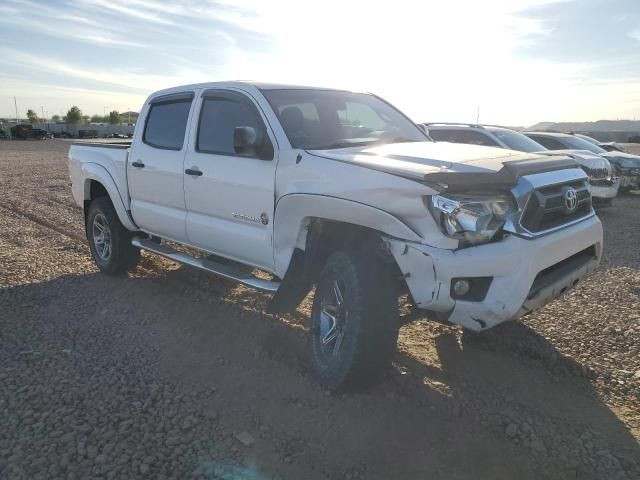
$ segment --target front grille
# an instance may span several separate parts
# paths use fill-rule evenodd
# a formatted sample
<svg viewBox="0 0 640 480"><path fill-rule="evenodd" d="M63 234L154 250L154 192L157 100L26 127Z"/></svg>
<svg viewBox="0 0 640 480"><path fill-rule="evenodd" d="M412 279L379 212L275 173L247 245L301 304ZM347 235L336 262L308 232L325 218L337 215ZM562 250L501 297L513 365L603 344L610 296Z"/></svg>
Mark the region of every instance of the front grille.
<svg viewBox="0 0 640 480"><path fill-rule="evenodd" d="M534 190L525 208L520 221L521 225L532 233L536 233L557 228L589 215L592 213L591 196L588 183L584 181L576 181L567 183L542 187ZM564 193L571 189L575 190L576 196L576 207L572 211L568 206Z"/></svg>
<svg viewBox="0 0 640 480"><path fill-rule="evenodd" d="M582 169L586 172L590 179L606 179L610 174L608 169L606 168L591 168L583 166L582 165Z"/></svg>

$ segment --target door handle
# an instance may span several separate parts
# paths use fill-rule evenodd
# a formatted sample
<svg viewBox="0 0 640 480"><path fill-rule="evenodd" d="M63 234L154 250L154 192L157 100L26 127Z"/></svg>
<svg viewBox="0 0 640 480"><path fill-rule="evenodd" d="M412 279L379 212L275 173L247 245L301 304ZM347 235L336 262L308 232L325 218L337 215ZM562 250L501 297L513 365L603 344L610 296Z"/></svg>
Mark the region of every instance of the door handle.
<svg viewBox="0 0 640 480"><path fill-rule="evenodd" d="M196 176L202 176L203 174L203 172L199 170L188 168L190 169L186 169L185 172L187 175Z"/></svg>
<svg viewBox="0 0 640 480"><path fill-rule="evenodd" d="M131 163L132 166L138 168L144 168L145 166L146 165L138 160Z"/></svg>

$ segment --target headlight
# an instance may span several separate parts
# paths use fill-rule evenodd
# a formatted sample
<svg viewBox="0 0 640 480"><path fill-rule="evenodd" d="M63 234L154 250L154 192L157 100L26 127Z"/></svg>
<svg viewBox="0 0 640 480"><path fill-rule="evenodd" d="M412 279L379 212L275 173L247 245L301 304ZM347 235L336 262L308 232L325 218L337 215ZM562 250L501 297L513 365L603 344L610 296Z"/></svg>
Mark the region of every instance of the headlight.
<svg viewBox="0 0 640 480"><path fill-rule="evenodd" d="M501 231L509 214L516 212L516 207L511 197L506 195L480 195L449 194L445 195L432 195L428 206L432 214L447 236L461 240L463 244L472 245L489 242Z"/></svg>

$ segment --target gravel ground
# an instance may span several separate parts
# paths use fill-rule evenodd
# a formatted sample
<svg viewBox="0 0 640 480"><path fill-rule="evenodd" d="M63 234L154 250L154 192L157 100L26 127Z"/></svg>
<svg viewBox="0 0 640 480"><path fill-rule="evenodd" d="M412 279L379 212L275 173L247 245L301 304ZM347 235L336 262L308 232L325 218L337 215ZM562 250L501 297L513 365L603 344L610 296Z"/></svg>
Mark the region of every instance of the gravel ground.
<svg viewBox="0 0 640 480"><path fill-rule="evenodd" d="M557 301L520 322L510 323L478 337L463 337L458 329L419 320L402 328L394 366L380 386L365 394L335 397L319 388L308 370L307 301L294 316L274 317L264 313L268 297L144 253L142 263L129 277L113 278L96 273L83 237L82 214L71 199L66 164L67 141L55 140L39 142L0 141L0 479L160 478L253 479L385 479L391 478L492 479L640 479L640 252L636 247L640 226L640 197L623 197L601 214L606 236L605 258L600 270Z"/></svg>

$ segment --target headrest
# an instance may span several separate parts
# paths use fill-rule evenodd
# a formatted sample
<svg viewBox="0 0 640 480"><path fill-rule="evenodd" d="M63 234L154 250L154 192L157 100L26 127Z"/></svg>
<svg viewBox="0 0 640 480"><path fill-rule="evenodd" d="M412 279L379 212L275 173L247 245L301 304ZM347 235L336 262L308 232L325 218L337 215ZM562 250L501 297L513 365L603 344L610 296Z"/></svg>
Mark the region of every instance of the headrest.
<svg viewBox="0 0 640 480"><path fill-rule="evenodd" d="M285 130L296 131L303 128L304 121L304 117L302 112L299 107L295 106L288 106L282 110L280 115L283 126Z"/></svg>

